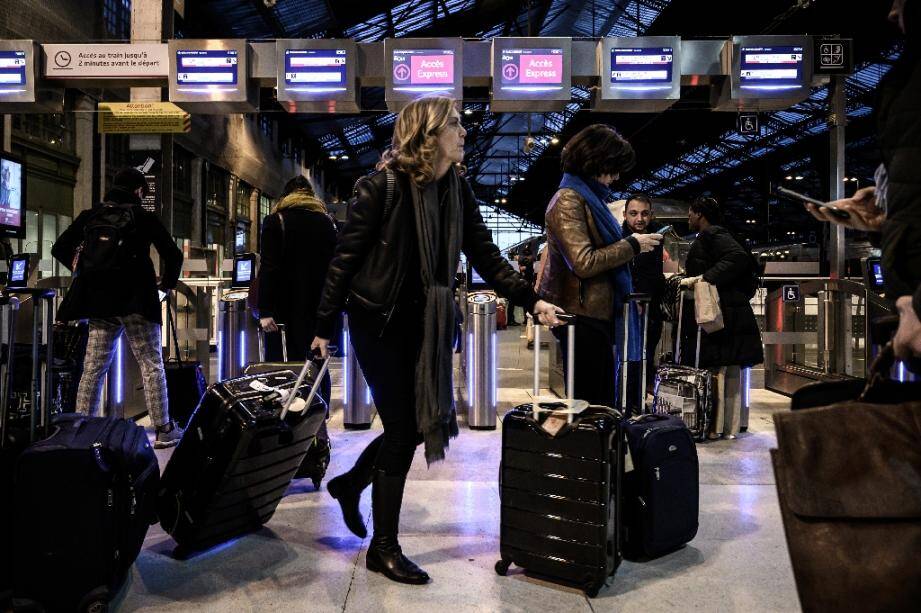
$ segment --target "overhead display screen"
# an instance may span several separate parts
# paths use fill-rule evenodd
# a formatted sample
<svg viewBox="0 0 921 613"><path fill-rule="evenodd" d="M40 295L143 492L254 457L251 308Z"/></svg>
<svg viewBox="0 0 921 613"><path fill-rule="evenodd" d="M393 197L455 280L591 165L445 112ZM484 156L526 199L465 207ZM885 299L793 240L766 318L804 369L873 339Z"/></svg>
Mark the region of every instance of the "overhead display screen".
<svg viewBox="0 0 921 613"><path fill-rule="evenodd" d="M771 91L794 90L803 86L803 77L804 53L802 46L741 46L739 73L739 85L742 89Z"/></svg>
<svg viewBox="0 0 921 613"><path fill-rule="evenodd" d="M238 51L233 49L195 49L183 50L176 50L176 72L178 85L191 86L179 90L192 91L196 88L203 87L209 89L222 89L235 90L238 80ZM220 86L229 86L224 89Z"/></svg>
<svg viewBox="0 0 921 613"><path fill-rule="evenodd" d="M393 49L392 57L393 91L424 93L453 90L455 81L454 62L454 49Z"/></svg>
<svg viewBox="0 0 921 613"><path fill-rule="evenodd" d="M286 89L290 92L323 93L342 92L347 91L347 49L284 49L284 77Z"/></svg>
<svg viewBox="0 0 921 613"><path fill-rule="evenodd" d="M638 48L634 47L616 47L611 49L610 56L610 83L618 89L622 89L642 91L659 89L671 90L674 60L673 47Z"/></svg>
<svg viewBox="0 0 921 613"><path fill-rule="evenodd" d="M26 84L26 52L21 50L0 50L0 93L5 92L19 92L23 91Z"/></svg>
<svg viewBox="0 0 921 613"><path fill-rule="evenodd" d="M7 157L0 157L0 235L9 236L20 236L24 228L22 212L24 201L23 195L24 187L23 167L21 162Z"/></svg>
<svg viewBox="0 0 921 613"><path fill-rule="evenodd" d="M563 89L564 71L564 56L562 48L508 48L501 51L499 70L500 80L500 89L508 91L531 92L551 92Z"/></svg>

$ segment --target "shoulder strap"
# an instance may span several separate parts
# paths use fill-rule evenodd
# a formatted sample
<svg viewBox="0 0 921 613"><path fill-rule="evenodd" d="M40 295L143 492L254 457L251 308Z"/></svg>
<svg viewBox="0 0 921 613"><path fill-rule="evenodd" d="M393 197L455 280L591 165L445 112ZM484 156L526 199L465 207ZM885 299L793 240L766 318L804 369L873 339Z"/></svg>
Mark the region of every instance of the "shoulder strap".
<svg viewBox="0 0 921 613"><path fill-rule="evenodd" d="M385 169L386 177L386 190L385 203L383 213L383 219L387 218L392 209L394 196L396 179L395 174L391 169L387 168Z"/></svg>

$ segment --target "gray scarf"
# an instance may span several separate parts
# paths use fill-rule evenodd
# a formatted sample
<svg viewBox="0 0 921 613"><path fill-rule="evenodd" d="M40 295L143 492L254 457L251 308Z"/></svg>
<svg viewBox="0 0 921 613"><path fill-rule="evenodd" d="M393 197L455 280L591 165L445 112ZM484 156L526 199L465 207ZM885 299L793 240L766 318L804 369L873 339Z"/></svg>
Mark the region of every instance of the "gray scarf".
<svg viewBox="0 0 921 613"><path fill-rule="evenodd" d="M415 375L415 393L417 426L423 438L427 464L443 459L450 439L458 435L453 388L454 295L451 286L443 284L453 279L459 260L462 241L462 214L459 179L453 169L449 173L449 184L443 202L439 202L437 181L433 181L421 189L413 185L412 192L421 265L421 276L425 297L422 344Z"/></svg>

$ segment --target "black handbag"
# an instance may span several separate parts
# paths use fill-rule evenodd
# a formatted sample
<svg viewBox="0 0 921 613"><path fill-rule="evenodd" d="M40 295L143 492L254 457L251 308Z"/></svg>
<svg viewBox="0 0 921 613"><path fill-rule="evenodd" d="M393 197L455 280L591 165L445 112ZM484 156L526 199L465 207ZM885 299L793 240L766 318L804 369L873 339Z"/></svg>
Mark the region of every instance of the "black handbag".
<svg viewBox="0 0 921 613"><path fill-rule="evenodd" d="M185 428L206 390L207 384L200 361L182 360L177 336L172 303L167 298L168 308L168 322L175 349L175 359L170 359L164 362L167 390L169 415L180 427Z"/></svg>

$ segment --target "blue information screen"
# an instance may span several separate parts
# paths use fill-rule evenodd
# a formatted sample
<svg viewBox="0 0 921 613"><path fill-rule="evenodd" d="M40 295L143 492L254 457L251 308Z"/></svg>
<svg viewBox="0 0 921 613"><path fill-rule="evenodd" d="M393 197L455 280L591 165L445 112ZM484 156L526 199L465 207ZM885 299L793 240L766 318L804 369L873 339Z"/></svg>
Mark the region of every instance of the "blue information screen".
<svg viewBox="0 0 921 613"><path fill-rule="evenodd" d="M637 48L611 48L611 62L610 83L618 89L634 89L638 90L659 89L671 89L673 69L673 47Z"/></svg>
<svg viewBox="0 0 921 613"><path fill-rule="evenodd" d="M5 50L0 52L0 92L19 92L23 91L26 84L26 56L25 51L19 50Z"/></svg>
<svg viewBox="0 0 921 613"><path fill-rule="evenodd" d="M12 264L12 269L10 275L10 281L12 282L21 283L25 281L26 272L28 261L25 257L20 259L13 259Z"/></svg>
<svg viewBox="0 0 921 613"><path fill-rule="evenodd" d="M285 49L285 86L288 91L296 91L318 93L347 91L346 79L347 53L345 49Z"/></svg>
<svg viewBox="0 0 921 613"><path fill-rule="evenodd" d="M181 85L204 86L235 86L238 81L238 52L234 50L177 50L177 82Z"/></svg>
<svg viewBox="0 0 921 613"><path fill-rule="evenodd" d="M802 46L774 46L748 47L742 46L740 56L740 87L744 89L765 91L798 89L802 86L804 54Z"/></svg>

